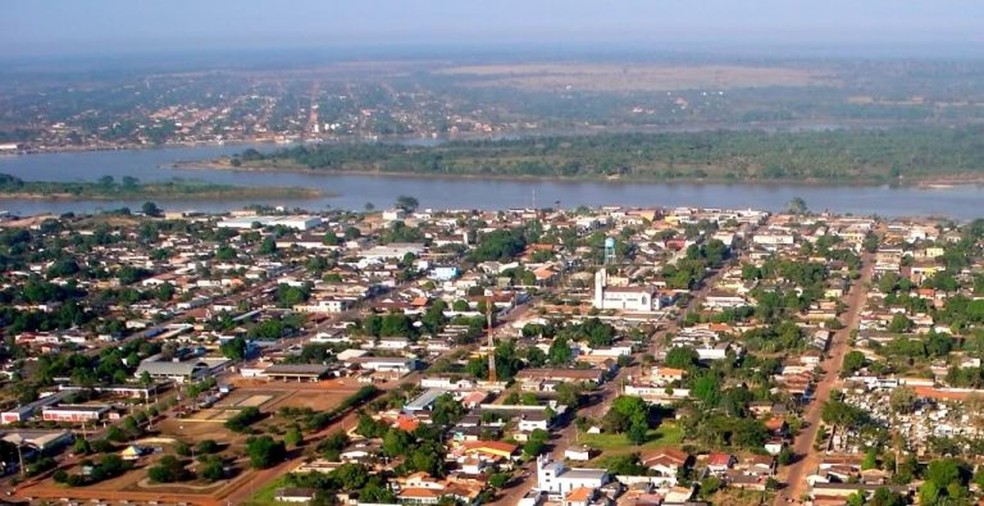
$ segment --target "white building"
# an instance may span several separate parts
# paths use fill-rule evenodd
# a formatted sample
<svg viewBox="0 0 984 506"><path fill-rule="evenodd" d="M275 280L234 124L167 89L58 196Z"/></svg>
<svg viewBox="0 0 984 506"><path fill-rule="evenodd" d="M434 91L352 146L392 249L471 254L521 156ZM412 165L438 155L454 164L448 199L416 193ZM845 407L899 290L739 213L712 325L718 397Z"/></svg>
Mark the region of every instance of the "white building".
<svg viewBox="0 0 984 506"><path fill-rule="evenodd" d="M596 272L593 304L595 308L603 310L621 310L633 312L649 312L658 311L662 306L658 291L654 288L646 286L626 287L609 287L607 280L607 273L603 268Z"/></svg>
<svg viewBox="0 0 984 506"><path fill-rule="evenodd" d="M569 468L562 462L557 462L545 454L537 457L537 489L546 492L552 500L562 500L568 493L577 488L582 487L594 489L600 488L609 482L609 474L603 469L587 469Z"/></svg>
<svg viewBox="0 0 984 506"><path fill-rule="evenodd" d="M218 222L217 227L221 228L252 229L257 222L261 227L276 226L280 226L305 231L322 225L322 219L317 216L302 215L292 216L274 216L254 215L252 216L242 216L225 219Z"/></svg>

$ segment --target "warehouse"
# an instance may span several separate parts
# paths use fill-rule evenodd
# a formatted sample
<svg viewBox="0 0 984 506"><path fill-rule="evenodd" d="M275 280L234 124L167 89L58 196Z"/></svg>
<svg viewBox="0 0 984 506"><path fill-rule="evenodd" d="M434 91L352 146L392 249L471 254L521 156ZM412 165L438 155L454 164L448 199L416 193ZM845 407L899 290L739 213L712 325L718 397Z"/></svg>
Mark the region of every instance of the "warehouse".
<svg viewBox="0 0 984 506"><path fill-rule="evenodd" d="M328 366L315 364L277 364L271 366L264 370L263 375L268 378L275 381L288 381L303 382L301 381L315 382L319 381L327 375L330 369Z"/></svg>

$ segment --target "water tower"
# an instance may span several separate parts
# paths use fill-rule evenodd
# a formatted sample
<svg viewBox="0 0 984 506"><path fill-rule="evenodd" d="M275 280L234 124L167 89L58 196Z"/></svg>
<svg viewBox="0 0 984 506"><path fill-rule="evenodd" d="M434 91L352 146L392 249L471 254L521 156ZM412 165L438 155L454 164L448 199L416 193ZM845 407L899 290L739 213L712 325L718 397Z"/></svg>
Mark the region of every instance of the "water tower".
<svg viewBox="0 0 984 506"><path fill-rule="evenodd" d="M615 248L616 242L614 238L610 237L605 239L604 246L604 259L605 265L614 265L616 261L616 255Z"/></svg>

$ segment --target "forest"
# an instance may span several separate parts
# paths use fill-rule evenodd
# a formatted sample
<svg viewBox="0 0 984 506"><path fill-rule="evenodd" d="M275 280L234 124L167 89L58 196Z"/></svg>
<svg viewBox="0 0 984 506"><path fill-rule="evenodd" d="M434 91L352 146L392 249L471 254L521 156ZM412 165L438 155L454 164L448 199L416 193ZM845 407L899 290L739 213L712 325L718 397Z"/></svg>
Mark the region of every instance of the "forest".
<svg viewBox="0 0 984 506"><path fill-rule="evenodd" d="M970 181L980 177L984 168L984 126L949 127L903 127L888 129L845 129L772 133L763 131L709 131L648 134L630 133L492 140L452 141L435 146L382 143L357 143L302 145L266 153L249 149L226 160L233 168L296 169L454 176L487 176L565 178L602 178L645 181L698 180L721 182L827 182L885 184L907 184L930 180Z"/></svg>

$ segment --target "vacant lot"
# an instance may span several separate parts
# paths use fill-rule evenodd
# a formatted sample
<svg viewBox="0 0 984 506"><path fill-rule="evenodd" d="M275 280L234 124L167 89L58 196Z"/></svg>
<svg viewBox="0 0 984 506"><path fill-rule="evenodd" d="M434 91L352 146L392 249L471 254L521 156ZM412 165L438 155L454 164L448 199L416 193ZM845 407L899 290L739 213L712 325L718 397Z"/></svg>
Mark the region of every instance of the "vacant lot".
<svg viewBox="0 0 984 506"><path fill-rule="evenodd" d="M726 65L706 65L684 66L652 64L600 64L530 63L528 64L459 66L443 69L437 73L477 77L471 84L478 86L508 87L535 90L610 91L620 92L641 91L665 91L696 88L711 88L716 90L753 87L829 85L838 84L826 71L785 67L753 67Z"/></svg>
<svg viewBox="0 0 984 506"><path fill-rule="evenodd" d="M298 391L286 397L276 404L278 409L282 407L303 408L307 407L317 411L326 411L335 408L343 400L355 392L335 391L326 391L322 392L314 391Z"/></svg>
<svg viewBox="0 0 984 506"><path fill-rule="evenodd" d="M577 442L603 451L603 456L614 455L661 448L681 444L683 435L681 428L674 424L664 423L658 429L648 431L648 441L640 445L635 445L623 434L580 434Z"/></svg>

